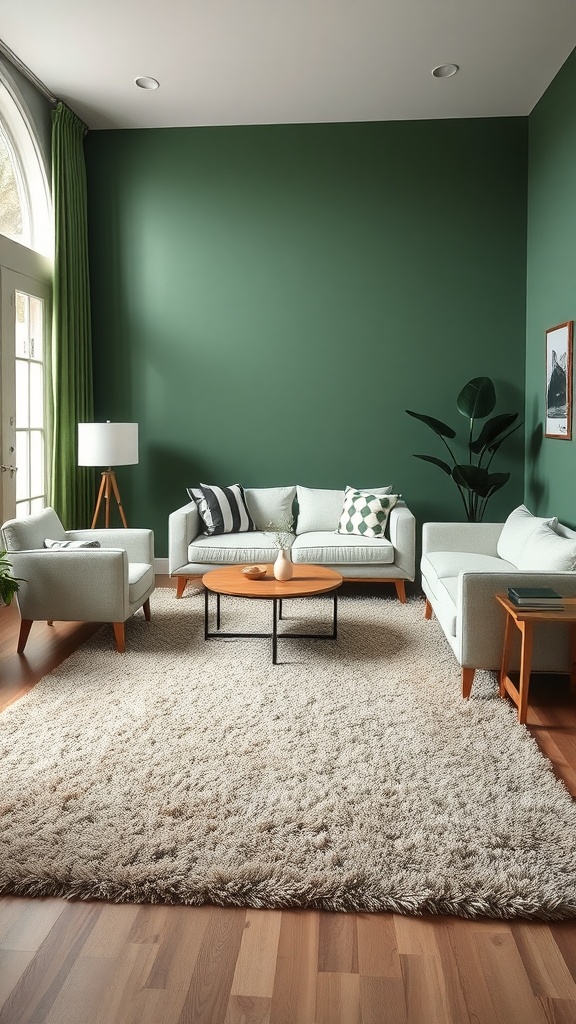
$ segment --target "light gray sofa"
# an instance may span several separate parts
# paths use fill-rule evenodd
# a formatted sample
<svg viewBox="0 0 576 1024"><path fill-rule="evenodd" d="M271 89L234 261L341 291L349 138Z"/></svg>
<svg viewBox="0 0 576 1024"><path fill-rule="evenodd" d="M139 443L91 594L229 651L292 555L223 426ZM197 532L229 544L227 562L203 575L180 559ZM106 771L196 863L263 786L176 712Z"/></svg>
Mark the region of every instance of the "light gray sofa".
<svg viewBox="0 0 576 1024"><path fill-rule="evenodd" d="M297 486L244 489L246 503L257 532L235 533L206 536L202 533L202 524L195 501L191 501L169 515L169 574L177 578L177 596L181 598L188 579L198 578L212 569L231 564L272 563L278 552L271 537L265 533L270 524L286 523L292 514L294 518L294 532L291 549L293 563L320 564L334 569L348 580L385 582L394 583L399 600L405 602L405 582L415 580L415 518L405 504L400 502L391 510L388 522L389 539L370 539L336 532L344 501L345 491ZM391 488L373 489L383 493Z"/></svg>
<svg viewBox="0 0 576 1024"><path fill-rule="evenodd" d="M524 506L520 506L502 523L427 523L423 525L421 571L422 587L426 598L425 617L429 618L434 613L462 669L462 695L470 696L475 669L498 670L501 664L505 621L505 612L495 599L497 592L506 594L509 586L550 587L565 597L576 597L576 533L551 517L545 519L532 516ZM532 667L534 671L568 672L570 668L569 630L564 625L547 625L536 627Z"/></svg>

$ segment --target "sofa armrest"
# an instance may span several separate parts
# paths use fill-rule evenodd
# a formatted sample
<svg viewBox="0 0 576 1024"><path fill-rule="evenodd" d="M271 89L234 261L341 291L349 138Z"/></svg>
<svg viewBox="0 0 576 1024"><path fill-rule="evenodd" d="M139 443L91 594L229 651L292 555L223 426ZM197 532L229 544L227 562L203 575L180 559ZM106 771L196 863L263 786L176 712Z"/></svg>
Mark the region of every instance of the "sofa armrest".
<svg viewBox="0 0 576 1024"><path fill-rule="evenodd" d="M34 549L11 553L10 557L15 575L23 579L16 597L22 618L79 621L124 621L129 614L128 595L128 557L126 551L121 549L86 548L82 549Z"/></svg>
<svg viewBox="0 0 576 1024"><path fill-rule="evenodd" d="M395 551L394 563L402 572L405 577L411 581L415 578L416 542L416 521L414 516L405 504L399 503L391 510L389 520L390 539Z"/></svg>
<svg viewBox="0 0 576 1024"><path fill-rule="evenodd" d="M66 531L67 539L85 541L98 540L102 549L122 549L126 550L129 562L138 562L150 564L154 564L154 535L152 530L144 529L86 529L88 530Z"/></svg>
<svg viewBox="0 0 576 1024"><path fill-rule="evenodd" d="M576 572L554 573L515 570L511 572L493 573L471 572L462 571L459 575L457 605L457 633L460 663L466 666L498 668L501 661L505 616L503 609L495 599L496 592L506 594L509 586L550 587L566 597L576 597Z"/></svg>
<svg viewBox="0 0 576 1024"><path fill-rule="evenodd" d="M170 514L169 519L169 571L171 575L188 564L189 560L188 553L188 546L198 535L200 531L200 519L196 503L193 500Z"/></svg>
<svg viewBox="0 0 576 1024"><path fill-rule="evenodd" d="M504 524L500 523L466 523L431 522L423 524L422 537L422 554L432 551L460 551L491 555L497 555L497 543Z"/></svg>

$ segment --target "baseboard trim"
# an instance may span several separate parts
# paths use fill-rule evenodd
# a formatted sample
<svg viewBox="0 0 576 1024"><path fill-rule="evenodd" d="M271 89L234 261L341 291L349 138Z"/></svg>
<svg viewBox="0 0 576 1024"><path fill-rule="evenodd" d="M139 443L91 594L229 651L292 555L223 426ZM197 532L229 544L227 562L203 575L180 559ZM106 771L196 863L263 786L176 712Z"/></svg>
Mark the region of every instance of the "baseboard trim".
<svg viewBox="0 0 576 1024"><path fill-rule="evenodd" d="M169 574L169 562L168 558L155 558L154 562L155 574Z"/></svg>

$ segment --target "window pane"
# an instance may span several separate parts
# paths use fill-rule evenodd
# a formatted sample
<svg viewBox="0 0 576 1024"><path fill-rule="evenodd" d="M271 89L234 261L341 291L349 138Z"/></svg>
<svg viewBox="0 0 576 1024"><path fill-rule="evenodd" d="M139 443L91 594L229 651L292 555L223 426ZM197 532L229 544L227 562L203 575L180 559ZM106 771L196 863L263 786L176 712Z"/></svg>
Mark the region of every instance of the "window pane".
<svg viewBox="0 0 576 1024"><path fill-rule="evenodd" d="M43 440L42 431L35 430L30 432L30 497L42 496L44 492Z"/></svg>
<svg viewBox="0 0 576 1024"><path fill-rule="evenodd" d="M16 317L16 357L29 358L29 296L23 292L15 291Z"/></svg>
<svg viewBox="0 0 576 1024"><path fill-rule="evenodd" d="M0 193L2 200L0 207L0 232L8 237L22 241L23 227L22 206L15 166L7 139L4 134L0 124Z"/></svg>
<svg viewBox="0 0 576 1024"><path fill-rule="evenodd" d="M16 505L16 518L22 518L27 517L30 513L30 501L24 501Z"/></svg>
<svg viewBox="0 0 576 1024"><path fill-rule="evenodd" d="M29 411L31 427L42 428L44 421L43 368L41 364L35 363L29 363L30 381L30 409Z"/></svg>
<svg viewBox="0 0 576 1024"><path fill-rule="evenodd" d="M23 431L18 431L16 435L16 464L18 468L16 475L16 499L17 501L30 497L29 484L29 454L28 433Z"/></svg>
<svg viewBox="0 0 576 1024"><path fill-rule="evenodd" d="M35 513L39 512L43 510L45 506L45 498L43 495L42 497L33 499L29 502L30 508L31 513Z"/></svg>
<svg viewBox="0 0 576 1024"><path fill-rule="evenodd" d="M34 296L30 296L30 357L35 360L41 361L43 357L43 320L44 304L42 300Z"/></svg>
<svg viewBox="0 0 576 1024"><path fill-rule="evenodd" d="M29 363L17 358L16 363L16 428L24 428L29 426Z"/></svg>

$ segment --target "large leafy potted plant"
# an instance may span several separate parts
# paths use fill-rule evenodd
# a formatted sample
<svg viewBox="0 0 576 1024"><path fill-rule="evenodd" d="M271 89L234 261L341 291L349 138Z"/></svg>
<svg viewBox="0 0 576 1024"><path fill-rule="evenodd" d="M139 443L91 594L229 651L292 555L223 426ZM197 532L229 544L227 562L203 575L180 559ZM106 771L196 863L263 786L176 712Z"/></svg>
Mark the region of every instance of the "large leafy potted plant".
<svg viewBox="0 0 576 1024"><path fill-rule="evenodd" d="M19 589L20 583L25 581L17 578L12 575L12 563L6 559L7 550L0 551L0 604L10 605L15 594Z"/></svg>
<svg viewBox="0 0 576 1024"><path fill-rule="evenodd" d="M519 413L501 413L487 420L476 435L476 422L491 415L496 405L496 394L493 381L487 377L478 377L468 381L457 397L457 409L469 421L467 445L468 463L459 462L448 442L457 436L455 429L436 418L410 410L405 410L409 415L423 422L440 437L450 456L451 464L433 456L427 455L415 455L415 457L436 465L453 480L459 491L468 521L482 521L490 497L506 483L510 476L510 472L498 473L490 471L492 460L504 441L522 425L516 422Z"/></svg>

